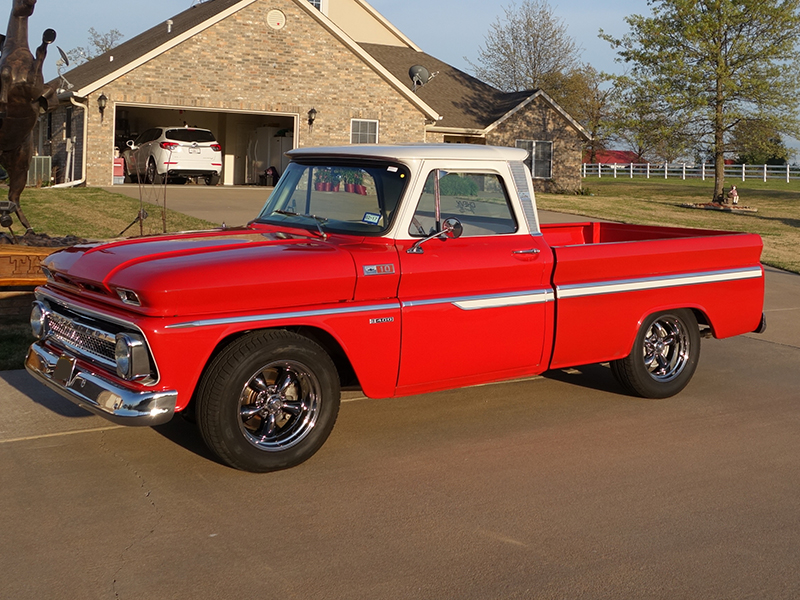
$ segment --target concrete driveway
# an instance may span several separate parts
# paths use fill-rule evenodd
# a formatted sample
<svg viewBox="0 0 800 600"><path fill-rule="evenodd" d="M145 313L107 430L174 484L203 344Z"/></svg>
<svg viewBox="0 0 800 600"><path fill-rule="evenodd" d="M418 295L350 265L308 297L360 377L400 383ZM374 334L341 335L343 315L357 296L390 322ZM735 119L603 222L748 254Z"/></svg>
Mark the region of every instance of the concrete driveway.
<svg viewBox="0 0 800 600"><path fill-rule="evenodd" d="M257 216L272 191L273 187L245 186L216 186L212 187L201 184L172 185L162 186L126 184L103 188L107 191L121 194L153 204L161 204L165 195L168 208L192 216L220 224L224 222L229 226L243 225L252 220Z"/></svg>

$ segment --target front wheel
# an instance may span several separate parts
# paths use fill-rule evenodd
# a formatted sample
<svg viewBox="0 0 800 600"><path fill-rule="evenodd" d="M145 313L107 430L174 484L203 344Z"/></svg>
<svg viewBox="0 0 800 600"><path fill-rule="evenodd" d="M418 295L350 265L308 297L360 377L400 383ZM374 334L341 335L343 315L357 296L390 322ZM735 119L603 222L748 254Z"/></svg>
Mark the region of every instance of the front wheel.
<svg viewBox="0 0 800 600"><path fill-rule="evenodd" d="M202 437L211 450L231 467L254 472L266 472L292 467L310 458L324 443L335 424L340 404L340 385L336 369L330 357L319 345L300 335L282 330L268 330L249 334L233 342L214 359L202 378L198 391L196 415Z"/></svg>
<svg viewBox="0 0 800 600"><path fill-rule="evenodd" d="M665 398L677 394L688 384L694 373L699 359L700 349L700 338L697 320L693 312L687 309L681 309L657 313L648 317L643 323L636 337L632 351L626 358L611 362L612 371L617 380L631 393L647 398Z"/></svg>

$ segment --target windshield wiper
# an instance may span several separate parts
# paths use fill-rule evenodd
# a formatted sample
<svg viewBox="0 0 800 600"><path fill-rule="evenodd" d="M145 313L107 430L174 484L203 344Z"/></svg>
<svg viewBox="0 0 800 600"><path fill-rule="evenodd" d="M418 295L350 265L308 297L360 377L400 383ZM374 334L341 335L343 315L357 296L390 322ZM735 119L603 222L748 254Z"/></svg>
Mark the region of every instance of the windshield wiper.
<svg viewBox="0 0 800 600"><path fill-rule="evenodd" d="M313 219L317 227L319 233L323 240L327 240L328 235L324 232L322 228L322 224L326 223L329 219L310 214L302 214L291 211L285 210L274 210L273 214L275 213L288 216L298 216Z"/></svg>

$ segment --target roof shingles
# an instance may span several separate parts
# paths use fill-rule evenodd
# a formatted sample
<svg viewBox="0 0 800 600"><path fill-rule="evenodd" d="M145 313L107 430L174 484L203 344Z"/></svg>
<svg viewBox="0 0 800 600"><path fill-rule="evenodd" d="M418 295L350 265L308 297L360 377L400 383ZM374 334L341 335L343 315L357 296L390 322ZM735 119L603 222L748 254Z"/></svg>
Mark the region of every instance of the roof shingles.
<svg viewBox="0 0 800 600"><path fill-rule="evenodd" d="M413 84L408 74L410 67L422 64L429 72L439 74L423 86L417 88L417 95L443 117L437 126L479 130L483 130L531 96L535 91L528 91L509 93L503 92L448 64L425 53L409 48L376 44L363 43L359 45L370 54L398 79L413 90Z"/></svg>

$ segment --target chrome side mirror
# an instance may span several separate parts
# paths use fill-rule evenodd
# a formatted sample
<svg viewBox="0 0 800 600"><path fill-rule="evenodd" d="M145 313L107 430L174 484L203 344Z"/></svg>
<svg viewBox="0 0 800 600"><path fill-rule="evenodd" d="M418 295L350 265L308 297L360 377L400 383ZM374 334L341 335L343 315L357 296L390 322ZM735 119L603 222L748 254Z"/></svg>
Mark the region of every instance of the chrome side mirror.
<svg viewBox="0 0 800 600"><path fill-rule="evenodd" d="M421 247L422 244L437 237L443 240L450 239L458 239L463 233L463 226L457 218L452 217L446 219L442 224L442 230L434 233L427 237L417 241L412 247L407 250L407 253L412 254L421 254L425 252Z"/></svg>

